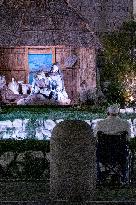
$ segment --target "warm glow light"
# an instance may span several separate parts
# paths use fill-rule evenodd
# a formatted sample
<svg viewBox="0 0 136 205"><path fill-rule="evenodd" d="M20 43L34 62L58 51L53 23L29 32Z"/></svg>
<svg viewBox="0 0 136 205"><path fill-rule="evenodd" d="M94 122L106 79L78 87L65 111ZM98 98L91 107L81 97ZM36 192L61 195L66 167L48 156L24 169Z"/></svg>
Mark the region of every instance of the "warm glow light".
<svg viewBox="0 0 136 205"><path fill-rule="evenodd" d="M131 102L134 101L134 97L132 96L129 97L129 98Z"/></svg>
<svg viewBox="0 0 136 205"><path fill-rule="evenodd" d="M136 99L136 73L132 72L130 72L128 76L127 73L124 77L123 81L122 82L125 89L124 95L126 102L134 102Z"/></svg>

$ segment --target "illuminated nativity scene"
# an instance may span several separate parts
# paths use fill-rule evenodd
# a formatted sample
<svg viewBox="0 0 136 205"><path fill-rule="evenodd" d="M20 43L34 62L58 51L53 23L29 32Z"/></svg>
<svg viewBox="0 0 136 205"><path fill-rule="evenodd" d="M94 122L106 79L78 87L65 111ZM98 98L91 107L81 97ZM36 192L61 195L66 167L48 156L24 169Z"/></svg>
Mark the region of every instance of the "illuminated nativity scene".
<svg viewBox="0 0 136 205"><path fill-rule="evenodd" d="M63 79L63 77L57 63L54 63L50 71L50 73L42 71L37 72L34 76L32 83L32 85L28 84L24 84L20 81L16 82L13 77L11 82L6 87L6 83L5 76L1 76L0 87L1 85L1 90L3 90L7 95L7 90L10 91L11 99L11 100L15 99L17 105L25 105L42 104L49 103L49 101L55 104L56 103L63 105L70 104L70 100L68 97L68 95L65 90ZM28 95L25 99L24 95ZM4 97L4 92L3 95Z"/></svg>
<svg viewBox="0 0 136 205"><path fill-rule="evenodd" d="M101 49L101 46L97 38L90 28L85 19L74 11L65 0L42 1L42 4L37 4L37 1L21 1L21 3L13 0L8 3L3 2L0 8L1 29L0 36L0 98L1 104L29 105L36 104L48 104L67 105L78 104L80 100L84 100L88 94L96 91L97 74L96 61L97 51Z"/></svg>

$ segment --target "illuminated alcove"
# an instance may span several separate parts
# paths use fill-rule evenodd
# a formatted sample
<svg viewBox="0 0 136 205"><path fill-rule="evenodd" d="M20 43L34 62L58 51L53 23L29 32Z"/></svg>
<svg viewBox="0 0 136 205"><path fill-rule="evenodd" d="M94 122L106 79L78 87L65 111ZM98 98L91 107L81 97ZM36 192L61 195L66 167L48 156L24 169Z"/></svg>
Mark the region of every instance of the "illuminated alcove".
<svg viewBox="0 0 136 205"><path fill-rule="evenodd" d="M16 81L23 81L23 83L29 83L30 68L29 63L29 55L36 54L41 54L45 55L48 54L52 55L52 63L59 62L64 78L65 89L68 95L71 100L71 104L79 102L79 96L83 89L87 91L96 89L96 58L98 49L101 47L95 35L90 29L88 24L85 19L78 14L69 6L65 0L57 1L56 0L38 3L36 0L34 1L21 1L22 3L12 1L9 3L3 3L0 8L1 17L0 46L0 75L4 75L8 84L14 76Z"/></svg>

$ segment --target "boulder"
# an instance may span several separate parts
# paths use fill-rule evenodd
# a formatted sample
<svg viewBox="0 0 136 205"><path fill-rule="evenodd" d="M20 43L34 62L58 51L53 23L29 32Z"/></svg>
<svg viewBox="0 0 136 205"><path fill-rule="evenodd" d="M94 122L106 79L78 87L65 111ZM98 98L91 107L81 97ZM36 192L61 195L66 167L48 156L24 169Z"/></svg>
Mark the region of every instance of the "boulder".
<svg viewBox="0 0 136 205"><path fill-rule="evenodd" d="M31 95L30 95L26 98L19 99L17 102L17 105L58 105L58 102L52 99L45 98L42 94L33 94Z"/></svg>
<svg viewBox="0 0 136 205"><path fill-rule="evenodd" d="M95 139L93 136L93 132L90 126L86 122L77 120L69 120L71 121L66 120L66 121L61 122L53 129L52 136L50 142L50 196L53 201L57 199L62 200L75 201L79 201L92 200L94 196L96 184L96 144Z"/></svg>
<svg viewBox="0 0 136 205"><path fill-rule="evenodd" d="M0 156L0 164L3 168L7 169L6 168L14 159L14 153L12 152L6 152Z"/></svg>
<svg viewBox="0 0 136 205"><path fill-rule="evenodd" d="M47 130L51 130L51 132L56 125L56 124L53 120L47 119L49 120L45 120L44 123L44 128Z"/></svg>

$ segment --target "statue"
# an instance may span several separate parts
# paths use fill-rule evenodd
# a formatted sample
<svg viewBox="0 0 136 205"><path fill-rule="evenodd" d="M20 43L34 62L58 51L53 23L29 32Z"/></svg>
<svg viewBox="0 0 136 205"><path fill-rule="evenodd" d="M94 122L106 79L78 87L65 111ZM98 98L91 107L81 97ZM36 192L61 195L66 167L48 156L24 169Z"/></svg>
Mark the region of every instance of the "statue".
<svg viewBox="0 0 136 205"><path fill-rule="evenodd" d="M41 71L37 73L34 78L32 84L31 95L34 94L41 94L45 97L49 97L51 91L50 90L49 79L49 75L44 73L45 72Z"/></svg>
<svg viewBox="0 0 136 205"><path fill-rule="evenodd" d="M8 85L8 88L15 94L19 94L19 86L17 82L16 82L14 78L12 78L12 83L11 81Z"/></svg>
<svg viewBox="0 0 136 205"><path fill-rule="evenodd" d="M29 84L22 84L22 93L26 95L30 89L30 88Z"/></svg>
<svg viewBox="0 0 136 205"><path fill-rule="evenodd" d="M18 105L35 104L48 104L59 105L57 104L63 105L70 104L70 100L71 101L68 97L67 93L66 93L64 85L63 76L60 70L58 63L54 63L49 73L45 73L44 71L39 71L34 77L32 84L31 92L29 96L26 98L20 99L17 103Z"/></svg>
<svg viewBox="0 0 136 205"><path fill-rule="evenodd" d="M6 84L5 76L0 76L0 90L3 89Z"/></svg>
<svg viewBox="0 0 136 205"><path fill-rule="evenodd" d="M49 97L54 99L60 103L61 104L70 104L70 99L69 99L67 94L65 90L63 76L59 67L59 64L58 63L54 63L51 68L49 76L50 76L49 78L50 82L50 86L51 92Z"/></svg>
<svg viewBox="0 0 136 205"><path fill-rule="evenodd" d="M17 82L14 81L14 78L12 78L12 82L10 83L9 84L7 87L6 83L5 76L0 76L0 105L2 105L14 103L16 104L16 100L19 100L21 97L22 96L17 94L19 94L18 90L18 86Z"/></svg>

